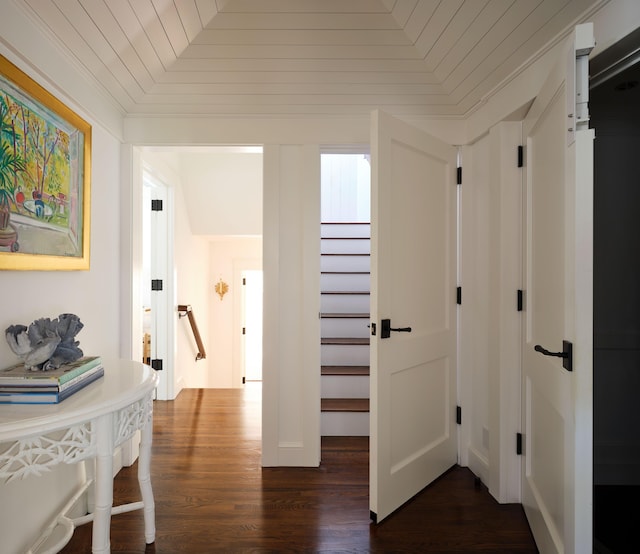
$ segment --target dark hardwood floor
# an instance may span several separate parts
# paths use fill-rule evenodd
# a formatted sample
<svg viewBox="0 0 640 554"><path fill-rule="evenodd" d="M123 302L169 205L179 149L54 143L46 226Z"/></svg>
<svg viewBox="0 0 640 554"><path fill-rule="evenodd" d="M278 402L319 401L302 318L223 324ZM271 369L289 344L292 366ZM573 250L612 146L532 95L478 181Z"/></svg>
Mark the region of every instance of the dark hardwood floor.
<svg viewBox="0 0 640 554"><path fill-rule="evenodd" d="M261 441L260 389L258 384L248 384L246 389L184 389L174 402L155 401L152 479L155 498L157 534L155 544L145 545L141 511L113 516L111 528L111 552L142 553L233 553L256 552L287 553L414 553L537 553L521 505L499 505L467 468L455 467L379 525L372 524L369 518L368 495L368 438L325 437L322 442L322 462L319 468L261 468ZM135 465L119 472L114 485L114 504L139 500ZM91 523L76 529L63 554L91 552Z"/></svg>

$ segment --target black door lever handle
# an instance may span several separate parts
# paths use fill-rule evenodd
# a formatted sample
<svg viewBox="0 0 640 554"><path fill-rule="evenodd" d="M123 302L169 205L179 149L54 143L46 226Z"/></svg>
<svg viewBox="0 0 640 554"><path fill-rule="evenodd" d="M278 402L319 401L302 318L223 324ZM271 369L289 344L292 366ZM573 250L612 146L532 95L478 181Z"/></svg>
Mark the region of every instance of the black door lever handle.
<svg viewBox="0 0 640 554"><path fill-rule="evenodd" d="M535 345L534 350L543 354L543 355L563 358L567 357L567 353L563 352L552 352L546 349L540 345Z"/></svg>
<svg viewBox="0 0 640 554"><path fill-rule="evenodd" d="M572 371L572 343L563 339L563 352L552 352L546 349L540 345L535 345L534 350L546 356L558 357L563 358L563 367L569 371Z"/></svg>
<svg viewBox="0 0 640 554"><path fill-rule="evenodd" d="M381 319L381 339L389 338L391 331L400 332L412 332L412 327L392 328L391 323L390 319Z"/></svg>

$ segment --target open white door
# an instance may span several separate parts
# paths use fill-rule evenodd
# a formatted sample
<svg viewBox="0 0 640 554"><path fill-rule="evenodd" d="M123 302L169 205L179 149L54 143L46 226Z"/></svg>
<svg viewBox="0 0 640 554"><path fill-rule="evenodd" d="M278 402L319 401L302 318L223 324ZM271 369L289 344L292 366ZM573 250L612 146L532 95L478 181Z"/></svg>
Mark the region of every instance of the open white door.
<svg viewBox="0 0 640 554"><path fill-rule="evenodd" d="M457 462L456 384L456 149L382 112L374 112L372 117L371 272L371 324L370 507L373 520L379 522ZM385 339L384 320L390 321L391 335Z"/></svg>
<svg viewBox="0 0 640 554"><path fill-rule="evenodd" d="M592 24L577 26L573 39L538 95L524 123L526 146L526 326L523 351L523 416L524 448L522 487L524 508L540 552L592 553L592 250L593 228L593 130L588 129L588 55L594 43ZM569 360L569 342L572 348Z"/></svg>

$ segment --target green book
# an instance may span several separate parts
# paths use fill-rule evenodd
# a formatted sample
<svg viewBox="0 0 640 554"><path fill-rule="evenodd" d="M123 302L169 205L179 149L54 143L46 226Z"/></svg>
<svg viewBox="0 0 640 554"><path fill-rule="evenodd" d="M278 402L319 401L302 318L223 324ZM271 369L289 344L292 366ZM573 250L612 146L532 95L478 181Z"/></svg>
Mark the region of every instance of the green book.
<svg viewBox="0 0 640 554"><path fill-rule="evenodd" d="M22 362L0 371L0 385L27 385L32 387L43 386L49 387L53 386L60 386L67 382L97 366L103 364L100 356L85 356L71 363L62 365L60 368L46 371L33 371L25 367Z"/></svg>

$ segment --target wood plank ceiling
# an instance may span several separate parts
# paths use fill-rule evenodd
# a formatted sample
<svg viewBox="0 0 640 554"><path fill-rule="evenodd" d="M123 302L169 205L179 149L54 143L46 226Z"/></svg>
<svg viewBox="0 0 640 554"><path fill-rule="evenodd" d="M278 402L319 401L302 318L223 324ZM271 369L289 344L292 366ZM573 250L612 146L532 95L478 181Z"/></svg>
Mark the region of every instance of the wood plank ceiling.
<svg viewBox="0 0 640 554"><path fill-rule="evenodd" d="M278 116L312 115L319 116L365 115L377 107L399 116L466 116L506 79L548 48L556 35L566 32L608 0L14 0L60 44L113 99L124 115L161 114L188 114Z"/></svg>

